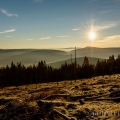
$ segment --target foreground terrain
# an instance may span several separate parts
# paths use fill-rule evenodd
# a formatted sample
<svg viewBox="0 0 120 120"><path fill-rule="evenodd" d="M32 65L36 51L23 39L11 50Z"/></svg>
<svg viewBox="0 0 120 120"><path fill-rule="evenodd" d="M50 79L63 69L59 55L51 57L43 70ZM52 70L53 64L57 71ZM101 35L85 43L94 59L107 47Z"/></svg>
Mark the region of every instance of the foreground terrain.
<svg viewBox="0 0 120 120"><path fill-rule="evenodd" d="M15 86L3 88L0 88L0 119L3 120L54 120L94 120L120 120L120 75L112 75L110 76L101 76L95 77L88 79L75 80L71 81L66 81L50 83L37 84L19 86Z"/></svg>

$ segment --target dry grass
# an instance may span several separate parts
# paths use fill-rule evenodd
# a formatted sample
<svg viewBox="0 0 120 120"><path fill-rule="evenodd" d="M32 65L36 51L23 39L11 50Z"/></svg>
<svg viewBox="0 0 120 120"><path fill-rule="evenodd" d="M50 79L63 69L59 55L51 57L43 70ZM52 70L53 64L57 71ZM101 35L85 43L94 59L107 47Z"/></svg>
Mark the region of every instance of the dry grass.
<svg viewBox="0 0 120 120"><path fill-rule="evenodd" d="M51 96L52 94L56 94L60 92L60 88L57 88L57 89L45 92L41 92L36 94L31 94L31 95L27 100L27 101L31 101L38 100Z"/></svg>
<svg viewBox="0 0 120 120"><path fill-rule="evenodd" d="M11 87L7 87L3 89L0 89L0 120L10 120L8 115L12 115L11 118L13 120L23 119L30 120L35 120L39 119L40 115L40 109L38 106L36 101L38 100L47 98L48 102L50 99L50 101L64 103L64 105L60 105L54 104L54 108L56 109L67 116L78 118L79 116L83 116L83 120L85 119L92 120L94 119L99 120L97 119L104 120L102 119L111 120L119 120L120 116L95 116L90 116L86 115L86 110L95 111L119 111L120 109L120 103L117 103L113 101L95 101L97 100L84 101L85 104L81 105L78 98L78 100L76 100L72 101L71 99L63 97L55 97L54 94L65 94L73 96L78 95L82 96L83 95L90 94L101 95L105 94L109 94L111 93L110 89L115 90L119 89L120 83L120 75L115 75L110 76L100 76L93 78L89 79L85 79L73 81L71 85L71 81L62 81L58 83L58 86L55 82L53 83L48 83L38 84L36 89L36 84L19 86L17 87L13 86ZM55 120L63 120L61 117L57 116L56 115ZM18 110L22 110L25 112L20 111ZM48 97L51 96L52 94L52 97ZM47 113L48 112L44 113L47 114Z"/></svg>

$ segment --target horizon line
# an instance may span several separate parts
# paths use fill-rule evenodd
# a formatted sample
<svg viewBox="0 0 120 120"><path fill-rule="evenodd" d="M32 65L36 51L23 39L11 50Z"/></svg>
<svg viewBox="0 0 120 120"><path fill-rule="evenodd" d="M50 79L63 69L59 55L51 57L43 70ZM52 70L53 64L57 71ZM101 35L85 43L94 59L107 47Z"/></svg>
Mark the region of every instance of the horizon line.
<svg viewBox="0 0 120 120"><path fill-rule="evenodd" d="M0 48L0 50L4 50L13 49L75 49L75 47L67 47L69 48L65 47L67 48L63 47L65 48ZM77 49L90 48L120 48L120 47L97 47L93 46L95 47L91 46L88 46L84 47L76 47Z"/></svg>

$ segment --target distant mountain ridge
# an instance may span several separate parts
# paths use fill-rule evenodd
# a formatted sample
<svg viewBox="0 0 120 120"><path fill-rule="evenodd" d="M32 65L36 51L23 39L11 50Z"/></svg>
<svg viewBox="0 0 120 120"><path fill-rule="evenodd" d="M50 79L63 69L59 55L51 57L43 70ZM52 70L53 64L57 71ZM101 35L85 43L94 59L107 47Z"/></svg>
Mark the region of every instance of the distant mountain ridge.
<svg viewBox="0 0 120 120"><path fill-rule="evenodd" d="M90 47L84 47L86 48L81 48L77 49L77 57L88 56L98 58L103 58L103 59L107 58L112 55L116 56L115 57L119 56L117 55L120 54L120 47L114 48L104 48ZM75 51L73 50L72 49L71 54L74 54Z"/></svg>
<svg viewBox="0 0 120 120"><path fill-rule="evenodd" d="M68 51L61 49L29 49L0 49L0 67L7 66L5 65L10 65L12 61L15 63L20 62L25 65L28 66L28 65L37 64L39 61L44 60L47 62L45 63L54 63L58 64L61 61L69 61L71 58L71 53L73 58L74 58L75 50ZM77 56L78 59L83 58L86 56L94 58L98 58L105 59L112 55L115 55L113 56L117 57L119 53L120 55L120 48L104 48L90 47L86 47L84 48L80 48L76 50Z"/></svg>
<svg viewBox="0 0 120 120"><path fill-rule="evenodd" d="M55 62L48 64L49 65L55 68L60 68L60 66L66 62L68 64L75 63L75 59L73 58L71 62L71 59L69 59L61 61ZM88 57L89 63L95 65L99 59L99 61L103 61L106 59L96 58ZM76 58L76 60L77 64L82 65L84 60L84 57L80 57Z"/></svg>

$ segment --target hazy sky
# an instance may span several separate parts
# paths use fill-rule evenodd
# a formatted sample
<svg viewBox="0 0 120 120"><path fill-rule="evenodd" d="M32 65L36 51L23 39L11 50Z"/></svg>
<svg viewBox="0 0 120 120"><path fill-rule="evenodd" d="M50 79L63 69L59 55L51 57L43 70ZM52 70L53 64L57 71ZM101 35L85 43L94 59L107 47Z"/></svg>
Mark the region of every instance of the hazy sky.
<svg viewBox="0 0 120 120"><path fill-rule="evenodd" d="M60 48L75 47L73 46L80 47L92 46L101 47L120 47L120 0L0 0L0 48L5 48L3 49L12 48ZM89 39L89 34L92 30L95 33L96 37L93 41Z"/></svg>

